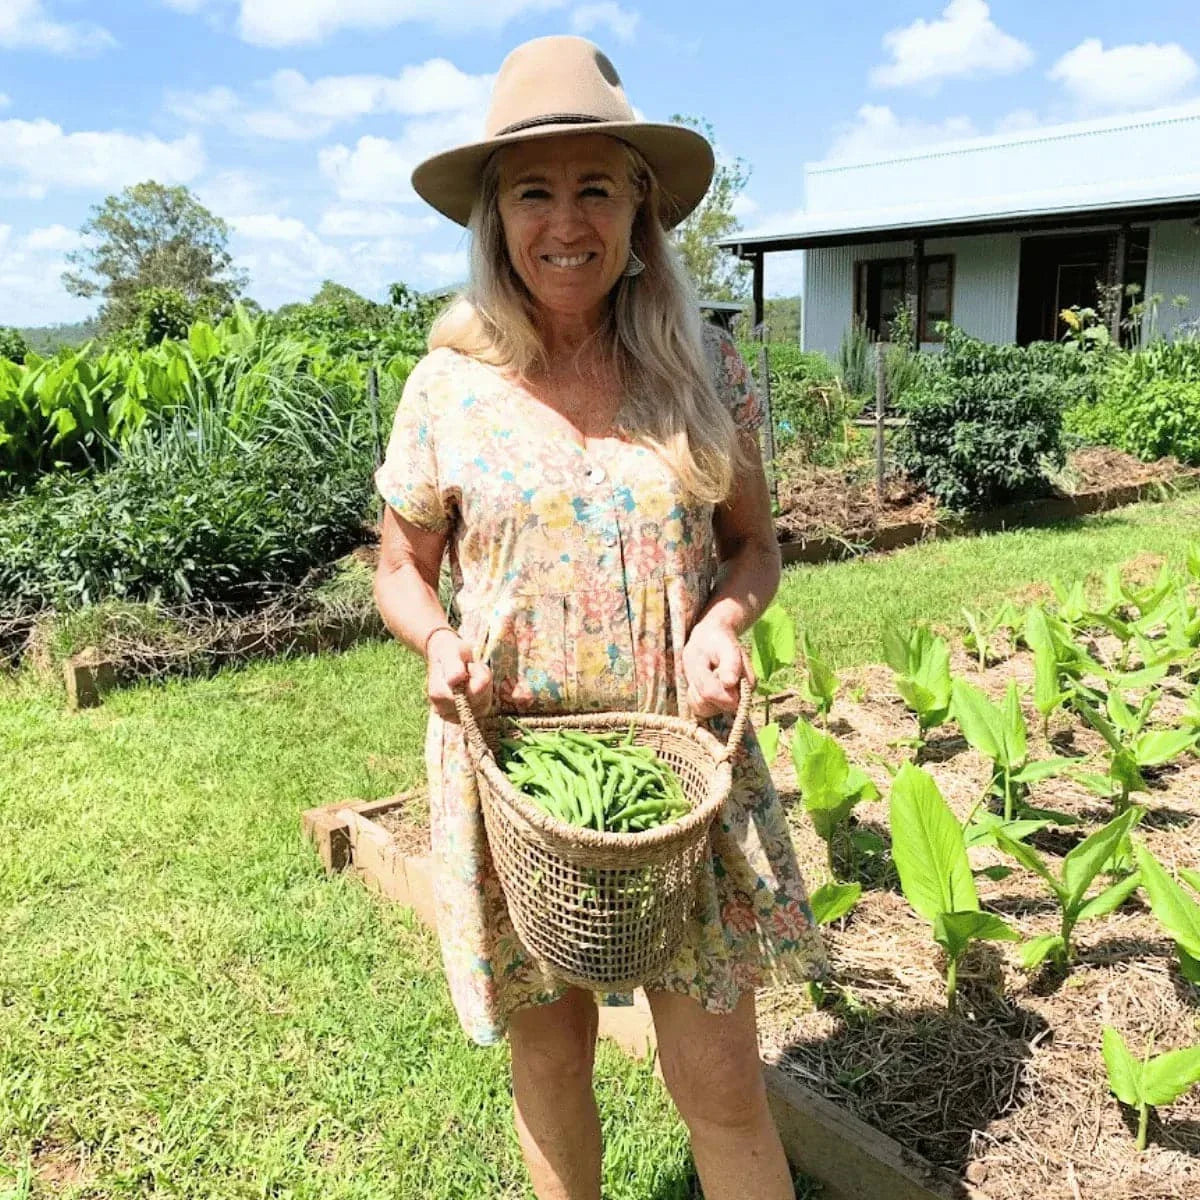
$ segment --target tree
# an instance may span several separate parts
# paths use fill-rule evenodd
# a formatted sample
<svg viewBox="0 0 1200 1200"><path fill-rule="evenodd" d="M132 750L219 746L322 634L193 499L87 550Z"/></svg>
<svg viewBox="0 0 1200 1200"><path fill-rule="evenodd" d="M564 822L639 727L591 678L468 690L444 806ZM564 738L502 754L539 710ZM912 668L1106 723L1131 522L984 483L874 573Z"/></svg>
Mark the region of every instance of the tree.
<svg viewBox="0 0 1200 1200"><path fill-rule="evenodd" d="M733 211L734 202L744 189L749 177L749 169L741 157L731 161L718 159L712 183L702 203L673 232L672 237L693 279L700 299L741 300L747 297L750 266L717 245L718 240L738 231L742 225ZM715 132L705 119L674 114L671 121L694 128L715 145Z"/></svg>
<svg viewBox="0 0 1200 1200"><path fill-rule="evenodd" d="M166 187L152 180L128 187L119 195L109 195L80 230L90 245L66 256L78 270L65 273L61 280L69 293L84 297L103 296L100 318L103 333L120 330L138 319L138 294L150 288L171 289L180 293L188 302L217 316L227 310L246 285L246 275L234 269L226 245L229 227L196 200L186 187Z"/></svg>

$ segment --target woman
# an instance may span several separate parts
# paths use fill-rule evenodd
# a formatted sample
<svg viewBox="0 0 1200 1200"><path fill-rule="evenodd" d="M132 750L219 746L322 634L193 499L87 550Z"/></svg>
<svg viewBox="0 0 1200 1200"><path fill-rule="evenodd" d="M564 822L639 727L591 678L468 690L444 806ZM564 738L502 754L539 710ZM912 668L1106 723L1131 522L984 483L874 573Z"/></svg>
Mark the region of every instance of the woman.
<svg viewBox="0 0 1200 1200"><path fill-rule="evenodd" d="M430 351L408 379L377 484L387 503L375 595L388 628L427 659L431 713L426 747L439 934L452 997L466 1033L482 1045L510 1036L517 1133L539 1200L596 1200L600 1194L600 1131L592 1085L596 997L541 973L515 937L487 851L479 805L451 695L464 686L474 710L557 711L628 709L689 714L724 736L749 666L738 640L777 590L780 565L755 431L761 414L745 368L729 338L705 326L664 231L698 205L712 177L712 149L691 129L637 122L610 61L583 38L557 37L526 43L508 57L497 76L485 141L433 157L414 171L414 187L435 208L471 229L471 285L433 327ZM753 989L767 977L807 978L820 966L821 951L780 807L752 734L735 758L734 791L712 836L713 858L684 947L663 978L647 985L666 1083L690 1130L695 1161L708 1200L778 1200L792 1195L789 1172L767 1109L757 1050ZM462 625L452 629L438 600L439 567L447 548Z"/></svg>

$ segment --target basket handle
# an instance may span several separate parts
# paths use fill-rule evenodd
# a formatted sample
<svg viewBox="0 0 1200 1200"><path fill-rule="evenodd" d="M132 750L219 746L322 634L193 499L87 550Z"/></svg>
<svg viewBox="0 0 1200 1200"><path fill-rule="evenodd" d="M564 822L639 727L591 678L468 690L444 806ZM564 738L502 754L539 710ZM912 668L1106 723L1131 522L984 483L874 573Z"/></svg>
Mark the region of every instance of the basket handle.
<svg viewBox="0 0 1200 1200"><path fill-rule="evenodd" d="M743 675L740 681L740 691L738 707L725 745L718 756L718 762L723 763L731 759L733 755L741 744L747 721L752 697L752 690L747 677Z"/></svg>
<svg viewBox="0 0 1200 1200"><path fill-rule="evenodd" d="M491 752L481 732L465 691L459 687L452 690L453 699L464 734L473 759L476 763Z"/></svg>

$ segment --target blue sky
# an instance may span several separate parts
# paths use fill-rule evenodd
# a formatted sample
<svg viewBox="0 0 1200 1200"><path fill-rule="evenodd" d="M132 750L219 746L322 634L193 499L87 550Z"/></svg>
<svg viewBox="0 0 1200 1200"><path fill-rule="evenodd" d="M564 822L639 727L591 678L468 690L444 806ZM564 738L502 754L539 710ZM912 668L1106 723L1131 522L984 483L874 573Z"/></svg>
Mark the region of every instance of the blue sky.
<svg viewBox="0 0 1200 1200"><path fill-rule="evenodd" d="M1163 0L1145 7L1104 0L1072 8L1022 0L901 0L832 4L593 0L0 0L0 323L34 324L82 318L95 304L67 296L58 279L92 204L142 178L185 184L232 227L231 250L252 276L248 293L267 307L308 296L328 277L380 299L394 278L425 288L462 277L466 244L461 230L424 208L408 186L410 167L429 152L478 136L492 73L514 44L545 33L582 32L603 46L617 65L633 104L651 120L679 112L705 116L715 127L721 154L745 158L753 172L740 212L746 228L782 228L803 203L803 163L828 158L867 158L924 143L1167 105L1200 103L1200 24L1194 0ZM799 275L793 256L778 256L768 264L768 294L796 291Z"/></svg>

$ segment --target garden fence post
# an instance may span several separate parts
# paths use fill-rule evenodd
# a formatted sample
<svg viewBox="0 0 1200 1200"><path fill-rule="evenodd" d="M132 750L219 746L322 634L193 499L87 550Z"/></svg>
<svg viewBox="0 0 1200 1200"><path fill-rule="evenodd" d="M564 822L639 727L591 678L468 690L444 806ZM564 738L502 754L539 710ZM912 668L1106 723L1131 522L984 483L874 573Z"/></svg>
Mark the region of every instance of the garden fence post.
<svg viewBox="0 0 1200 1200"><path fill-rule="evenodd" d="M367 399L371 422L374 458L374 466L380 465L382 454L382 446L380 432L377 369L373 364L368 370L367 381Z"/></svg>
<svg viewBox="0 0 1200 1200"><path fill-rule="evenodd" d="M884 497L884 480L885 476L884 453L885 406L886 398L886 354L888 343L879 340L876 345L875 433L877 502L882 505Z"/></svg>
<svg viewBox="0 0 1200 1200"><path fill-rule="evenodd" d="M765 323L760 329L759 366L759 380L760 396L764 412L764 434L766 459L770 466L770 483L772 496L776 509L778 508L778 488L775 458L775 445L769 374L769 361L766 340L766 328Z"/></svg>

